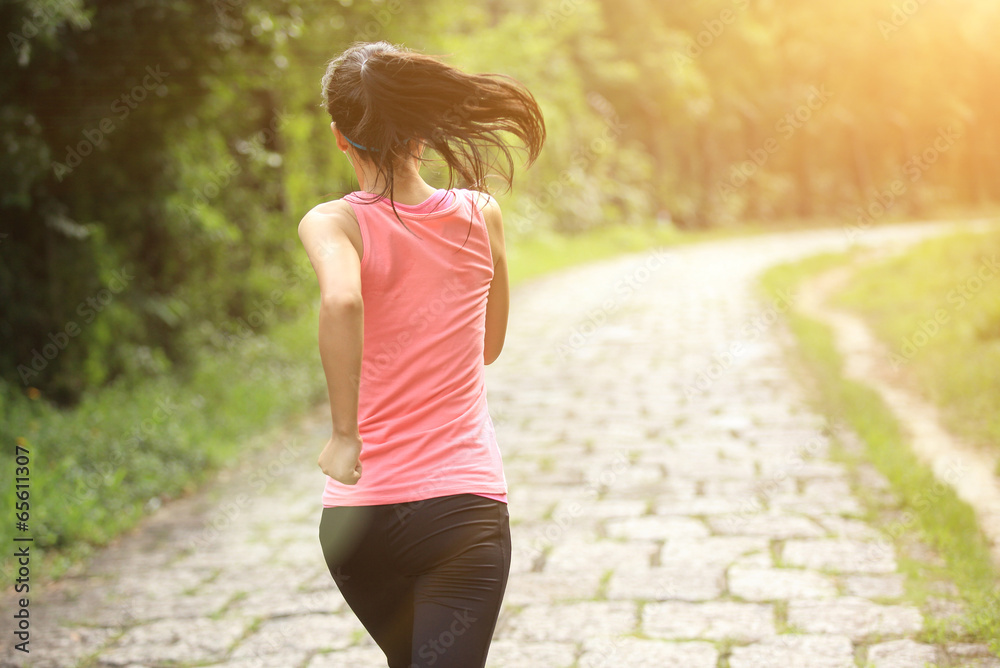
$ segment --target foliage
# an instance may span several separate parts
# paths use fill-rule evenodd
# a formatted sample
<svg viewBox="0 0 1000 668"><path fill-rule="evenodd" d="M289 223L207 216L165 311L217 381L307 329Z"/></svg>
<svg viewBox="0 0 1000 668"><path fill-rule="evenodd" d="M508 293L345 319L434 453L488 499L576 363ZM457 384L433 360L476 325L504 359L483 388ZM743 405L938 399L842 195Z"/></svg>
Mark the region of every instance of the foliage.
<svg viewBox="0 0 1000 668"><path fill-rule="evenodd" d="M12 47L0 53L0 133L5 149L0 178L0 378L63 406L75 405L87 390L128 378L185 372L200 349L235 333L234 325L267 307L276 289L283 301L255 330L261 333L278 317L294 318L316 296L305 287L286 288L301 251L293 227L313 205L356 188L347 164L335 149L320 105L319 82L326 62L351 42L384 39L448 58L462 68L511 74L534 91L546 115L550 138L536 166L501 197L511 236L583 231L617 222L672 221L682 227L720 227L748 218L847 216L867 223L889 215L920 214L941 206L983 206L1000 200L1000 119L993 113L1000 56L991 44L1000 24L1000 7L980 0L914 4L914 12L860 0L829 4L789 0L704 0L670 3L641 0L560 0L420 1L195 0L12 0L0 6L0 23Z"/></svg>

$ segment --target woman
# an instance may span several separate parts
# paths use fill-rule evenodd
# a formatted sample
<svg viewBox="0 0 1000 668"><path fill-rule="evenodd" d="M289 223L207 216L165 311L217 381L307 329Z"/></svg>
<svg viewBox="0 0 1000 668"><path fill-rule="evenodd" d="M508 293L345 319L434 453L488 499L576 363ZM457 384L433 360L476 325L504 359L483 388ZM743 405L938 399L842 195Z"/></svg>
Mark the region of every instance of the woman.
<svg viewBox="0 0 1000 668"><path fill-rule="evenodd" d="M541 112L532 95L509 76L465 74L437 59L383 43L356 44L330 63L323 79L324 99L337 145L352 163L360 190L312 209L298 226L320 285L319 346L330 398L332 433L317 462L326 475L319 538L329 570L344 598L387 657L389 668L472 668L484 666L507 581L511 551L503 465L486 402L484 368L499 356L505 338L509 294L501 212L495 200L485 193L485 177L496 169L511 185L513 161L502 132L518 138L527 150L527 165L536 159L546 135ZM448 189L433 189L419 174L424 148L434 149L449 169ZM456 174L467 188L452 189Z"/></svg>

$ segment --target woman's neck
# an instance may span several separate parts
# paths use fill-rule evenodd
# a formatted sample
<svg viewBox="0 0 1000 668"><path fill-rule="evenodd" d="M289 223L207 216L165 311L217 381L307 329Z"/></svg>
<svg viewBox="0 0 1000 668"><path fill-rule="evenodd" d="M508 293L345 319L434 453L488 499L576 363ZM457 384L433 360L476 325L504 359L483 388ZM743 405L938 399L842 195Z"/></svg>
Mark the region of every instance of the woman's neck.
<svg viewBox="0 0 1000 668"><path fill-rule="evenodd" d="M392 200L405 205L418 205L427 200L437 190L424 181L420 175L416 161L411 162L408 160L397 168L394 174ZM360 189L375 194L381 193L386 188L386 182L383 176L377 175L374 166L370 163L360 163L355 169Z"/></svg>

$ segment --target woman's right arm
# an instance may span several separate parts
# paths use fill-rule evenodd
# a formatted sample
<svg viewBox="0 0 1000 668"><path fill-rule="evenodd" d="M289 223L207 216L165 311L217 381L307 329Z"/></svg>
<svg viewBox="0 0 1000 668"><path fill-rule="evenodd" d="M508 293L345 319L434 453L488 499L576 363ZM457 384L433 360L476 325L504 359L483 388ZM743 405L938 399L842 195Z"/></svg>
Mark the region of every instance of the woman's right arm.
<svg viewBox="0 0 1000 668"><path fill-rule="evenodd" d="M509 313L509 280L501 210L495 199L489 197L483 211L484 218L489 236L490 244L494 267L494 273L490 286L487 300L484 355L484 363L489 365L498 358L504 345Z"/></svg>

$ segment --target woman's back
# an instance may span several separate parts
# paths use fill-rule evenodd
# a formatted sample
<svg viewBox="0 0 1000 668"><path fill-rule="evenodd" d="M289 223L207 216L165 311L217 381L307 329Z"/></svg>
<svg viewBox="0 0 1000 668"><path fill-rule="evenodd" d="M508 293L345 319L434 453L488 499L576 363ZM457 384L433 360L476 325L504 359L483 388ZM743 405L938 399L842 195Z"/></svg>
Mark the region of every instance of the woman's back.
<svg viewBox="0 0 1000 668"><path fill-rule="evenodd" d="M472 491L503 500L506 490L499 451L486 403L484 369L485 313L493 269L489 235L477 200L481 194L466 190L439 190L420 205L404 205L385 199L374 201L369 193L357 192L344 197L355 212L362 237L361 282L364 307L364 339L358 417L364 448L360 457L365 474L354 486L328 478L323 494L323 506L396 503Z"/></svg>

